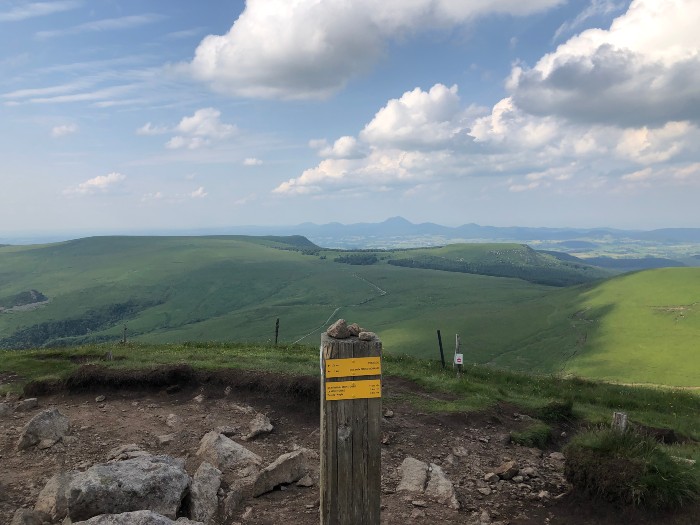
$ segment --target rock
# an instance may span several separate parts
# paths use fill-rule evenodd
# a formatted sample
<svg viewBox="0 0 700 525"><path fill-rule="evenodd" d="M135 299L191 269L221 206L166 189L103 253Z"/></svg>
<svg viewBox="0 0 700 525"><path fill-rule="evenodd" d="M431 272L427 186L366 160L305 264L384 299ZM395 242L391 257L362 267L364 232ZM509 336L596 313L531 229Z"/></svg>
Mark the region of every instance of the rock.
<svg viewBox="0 0 700 525"><path fill-rule="evenodd" d="M55 408L51 408L40 413L30 420L23 429L17 444L17 449L21 451L37 444L43 440L51 440L55 443L68 433L70 426L69 420Z"/></svg>
<svg viewBox="0 0 700 525"><path fill-rule="evenodd" d="M50 448L55 444L59 441L58 440L52 439L43 439L36 445L38 450L44 450Z"/></svg>
<svg viewBox="0 0 700 525"><path fill-rule="evenodd" d="M509 480L513 478L519 471L519 467L515 461L507 461L494 470L494 473L498 475L500 479Z"/></svg>
<svg viewBox="0 0 700 525"><path fill-rule="evenodd" d="M538 493L537 498L543 501L546 501L550 499L550 494L548 491L544 490L543 490Z"/></svg>
<svg viewBox="0 0 700 525"><path fill-rule="evenodd" d="M554 461L564 461L565 457L563 453L559 452L553 452L549 454L549 459L553 460Z"/></svg>
<svg viewBox="0 0 700 525"><path fill-rule="evenodd" d="M409 456L405 458L400 467L401 479L396 491L404 491L418 493L422 493L425 488L428 475L428 464Z"/></svg>
<svg viewBox="0 0 700 525"><path fill-rule="evenodd" d="M270 421L268 417L261 413L258 413L254 419L250 421L249 426L250 432L241 438L246 441L251 440L263 434L271 433L274 428Z"/></svg>
<svg viewBox="0 0 700 525"><path fill-rule="evenodd" d="M412 500L411 503L413 506L418 507L427 507L427 503L425 501L421 500Z"/></svg>
<svg viewBox="0 0 700 525"><path fill-rule="evenodd" d="M131 443L133 444L122 445L114 448L109 451L107 455L107 461L120 461L142 457L150 456L151 454L141 449L139 445Z"/></svg>
<svg viewBox="0 0 700 525"><path fill-rule="evenodd" d="M359 339L363 341L372 341L378 339L378 337L375 332L365 331L359 334Z"/></svg>
<svg viewBox="0 0 700 525"><path fill-rule="evenodd" d="M483 487L477 489L478 492L483 495L486 496L490 495L492 492L493 491L489 488L487 487Z"/></svg>
<svg viewBox="0 0 700 525"><path fill-rule="evenodd" d="M0 418L5 417L12 413L12 407L9 403L5 402L1 402L3 403L0 403Z"/></svg>
<svg viewBox="0 0 700 525"><path fill-rule="evenodd" d="M513 477L512 480L514 483L523 483L524 481L524 477L519 475L517 475Z"/></svg>
<svg viewBox="0 0 700 525"><path fill-rule="evenodd" d="M181 525L204 525L200 522L196 522L186 518L180 518L175 521L149 510L141 510L137 511L115 514L102 515L94 517L86 521L74 522L71 525L172 525L176 524Z"/></svg>
<svg viewBox="0 0 700 525"><path fill-rule="evenodd" d="M411 512L410 518L413 519L419 519L427 517L425 511L417 508Z"/></svg>
<svg viewBox="0 0 700 525"><path fill-rule="evenodd" d="M491 517L488 511L484 509L481 513L479 517L479 525L488 525L492 523Z"/></svg>
<svg viewBox="0 0 700 525"><path fill-rule="evenodd" d="M199 404L203 403L205 399L204 395L203 394L199 394L193 398L193 401Z"/></svg>
<svg viewBox="0 0 700 525"><path fill-rule="evenodd" d="M104 395L100 395L95 398L95 402L98 403L104 402L106 398Z"/></svg>
<svg viewBox="0 0 700 525"><path fill-rule="evenodd" d="M386 418L390 418L394 417L394 413L393 410L387 408L387 409L384 410L383 416Z"/></svg>
<svg viewBox="0 0 700 525"><path fill-rule="evenodd" d="M538 476L538 473L536 469L532 467L527 467L520 469L518 474L524 477L526 477L533 478Z"/></svg>
<svg viewBox="0 0 700 525"><path fill-rule="evenodd" d="M345 339L351 336L351 332L348 328L346 321L344 319L340 319L327 328L326 332L328 336L338 339Z"/></svg>
<svg viewBox="0 0 700 525"><path fill-rule="evenodd" d="M227 437L232 437L238 433L239 432L239 428L234 426L230 426L226 425L228 426L220 426L216 428L216 432L222 434Z"/></svg>
<svg viewBox="0 0 700 525"><path fill-rule="evenodd" d="M49 521L49 517L45 513L29 509L21 508L16 511L10 524L11 525L41 525L45 522Z"/></svg>
<svg viewBox="0 0 700 525"><path fill-rule="evenodd" d="M459 503L457 500L455 491L452 482L446 476L440 467L435 464L430 464L430 477L425 491L425 495L444 505L456 510L459 509Z"/></svg>
<svg viewBox="0 0 700 525"><path fill-rule="evenodd" d="M242 468L251 465L260 465L262 462L262 458L248 449L225 436L214 431L206 433L200 442L200 446L196 454L200 457L223 471L229 470L235 468Z"/></svg>
<svg viewBox="0 0 700 525"><path fill-rule="evenodd" d="M312 460L315 454L309 449L301 448L301 449L281 455L276 460L261 471L256 480L253 487L253 496L256 497L272 490L279 485L292 483L299 480L310 473L313 469Z"/></svg>
<svg viewBox="0 0 700 525"><path fill-rule="evenodd" d="M218 500L217 493L221 485L221 471L207 462L203 462L197 470L194 475L190 491L190 517L195 520L202 522L206 524L210 523L216 513L218 505Z"/></svg>
<svg viewBox="0 0 700 525"><path fill-rule="evenodd" d="M360 333L365 331L364 329L360 327L357 323L353 323L349 325L348 326L348 330L351 336L355 336L355 337L359 336Z"/></svg>
<svg viewBox="0 0 700 525"><path fill-rule="evenodd" d="M165 434L167 435L162 435L157 437L158 444L162 446L167 445L173 442L175 438L175 434Z"/></svg>
<svg viewBox="0 0 700 525"><path fill-rule="evenodd" d="M311 487L315 484L313 480L309 474L307 474L297 481L296 485L300 487Z"/></svg>
<svg viewBox="0 0 700 525"><path fill-rule="evenodd" d="M140 510L151 510L174 520L183 498L190 484L190 479L184 468L184 461L167 456L145 456L112 463L94 465L85 472L74 474L68 486L67 496L69 517L74 520L86 519L103 514L117 514Z"/></svg>
<svg viewBox="0 0 700 525"><path fill-rule="evenodd" d="M494 483L499 481L500 480L499 476L496 473L492 472L491 473L487 473L484 477L484 481L488 482L489 483Z"/></svg>
<svg viewBox="0 0 700 525"><path fill-rule="evenodd" d="M459 447L453 447L452 452L456 457L468 457L470 454L468 450L466 448L462 446L457 446Z"/></svg>
<svg viewBox="0 0 700 525"><path fill-rule="evenodd" d="M35 505L35 510L46 514L54 521L62 519L66 517L68 513L67 491L72 477L72 473L63 472L55 475L51 478L40 492Z"/></svg>
<svg viewBox="0 0 700 525"><path fill-rule="evenodd" d="M15 407L15 411L20 412L24 411L28 411L38 407L38 398L28 398L18 402Z"/></svg>
<svg viewBox="0 0 700 525"><path fill-rule="evenodd" d="M176 415L171 413L167 416L166 421L166 425L171 428L176 429L180 427L181 422L180 418Z"/></svg>

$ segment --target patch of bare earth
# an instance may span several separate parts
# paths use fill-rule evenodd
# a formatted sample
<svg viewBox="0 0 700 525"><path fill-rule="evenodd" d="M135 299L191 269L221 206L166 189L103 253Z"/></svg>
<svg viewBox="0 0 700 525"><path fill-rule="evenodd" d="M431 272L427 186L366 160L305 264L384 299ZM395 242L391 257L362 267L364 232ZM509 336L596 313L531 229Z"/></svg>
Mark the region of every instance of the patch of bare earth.
<svg viewBox="0 0 700 525"><path fill-rule="evenodd" d="M281 376L235 372L219 375L182 377L179 382L171 377L148 389L137 381L129 389L113 377L101 383L95 370L83 377L82 387L74 384L71 392L54 385L39 396L39 407L28 412L16 412L0 419L0 523L9 523L18 507L33 507L38 494L52 475L65 470L84 470L106 460L109 449L133 442L149 452L185 458L188 472L192 475L201 462L195 456L202 435L221 426L245 428L256 413L265 413L273 422L275 431L244 444L268 463L298 446L318 450L319 442L318 380L288 380ZM521 428L528 420L506 405L475 414L434 414L418 412L403 400L408 392L415 393L419 388L408 382L389 378L384 382L383 404L387 417L383 418L381 524L473 524L499 523L516 525L553 524L581 525L629 523L691 525L700 507L673 514L650 515L579 500L570 491L563 477L563 462L549 456L551 452L521 447L509 443L508 432ZM319 486L304 488L292 484L243 502L233 520L220 523L317 525L318 521ZM407 456L439 465L454 485L461 508L456 511L420 495L396 492L400 477L398 467ZM31 449L19 452L14 448L22 428L39 410L55 406L71 420L73 439L44 450ZM522 469L532 468L535 474L519 480L486 482L483 477L511 459ZM160 445L159 436L174 434L172 441ZM194 400L201 393L204 401ZM103 402L95 399L104 394Z"/></svg>

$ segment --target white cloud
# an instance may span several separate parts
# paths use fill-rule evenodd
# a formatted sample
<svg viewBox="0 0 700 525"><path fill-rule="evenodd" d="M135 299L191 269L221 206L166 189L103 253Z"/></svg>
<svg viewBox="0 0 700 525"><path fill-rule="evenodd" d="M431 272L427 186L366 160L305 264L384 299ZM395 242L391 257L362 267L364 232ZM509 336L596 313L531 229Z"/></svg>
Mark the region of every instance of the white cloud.
<svg viewBox="0 0 700 525"><path fill-rule="evenodd" d="M51 131L51 136L55 138L59 138L71 134L76 133L78 129L78 126L74 124L64 124L66 125L61 125L53 127Z"/></svg>
<svg viewBox="0 0 700 525"><path fill-rule="evenodd" d="M565 0L531 0L527 2L508 0L461 2L450 0L354 0L350 2L343 0L248 0L245 9L226 35L209 35L202 40L188 69L195 78L207 83L215 90L229 95L289 99L326 97L343 87L350 79L371 69L382 54L387 41L407 33L434 28L449 28L469 23L478 17L494 14L526 15L561 4Z"/></svg>
<svg viewBox="0 0 700 525"><path fill-rule="evenodd" d="M166 144L167 149L197 149L228 138L237 132L236 126L229 124L222 123L220 119L221 114L220 111L213 108L204 108L196 111L192 116L183 118L175 129L178 134L170 139Z"/></svg>
<svg viewBox="0 0 700 525"><path fill-rule="evenodd" d="M622 10L627 5L623 2L615 2L612 0L591 0L591 3L572 20L563 23L557 30L553 38L554 42L562 36L570 33L579 28L588 20L594 17L608 15Z"/></svg>
<svg viewBox="0 0 700 525"><path fill-rule="evenodd" d="M189 194L191 198L203 198L207 196L208 194L203 187L200 186L197 190L196 190Z"/></svg>
<svg viewBox="0 0 700 525"><path fill-rule="evenodd" d="M321 141L310 140L310 146L318 151L319 156L329 158L347 159L363 157L366 154L360 144L355 137L349 136L343 136L336 140L332 146L328 144L325 140Z"/></svg>
<svg viewBox="0 0 700 525"><path fill-rule="evenodd" d="M700 18L700 3L696 0L634 0L625 14L614 20L609 30L589 29L572 38L552 52L544 56L531 68L520 65L513 68L508 84L515 105L530 113L540 115L555 115L577 122L612 124L623 127L660 126L673 121L700 122L700 39L697 35L697 23Z"/></svg>
<svg viewBox="0 0 700 525"><path fill-rule="evenodd" d="M97 193L104 193L108 191L121 183L126 179L125 175L115 172L102 176L97 176L84 182L79 184L75 187L64 190L64 194L70 194L87 195Z"/></svg>
<svg viewBox="0 0 700 525"><path fill-rule="evenodd" d="M141 199L142 202L155 201L162 200L164 196L162 192L158 191L157 192L149 193L144 194Z"/></svg>
<svg viewBox="0 0 700 525"><path fill-rule="evenodd" d="M105 19L89 22L64 29L56 30L41 31L36 33L36 38L45 39L89 32L101 32L111 30L122 30L149 24L161 20L164 16L157 14L144 14L142 15L133 15L109 19Z"/></svg>
<svg viewBox="0 0 700 525"><path fill-rule="evenodd" d="M159 135L167 133L170 131L168 127L154 125L150 122L148 122L136 130L136 135L143 135L148 136Z"/></svg>
<svg viewBox="0 0 700 525"><path fill-rule="evenodd" d="M258 166L263 164L263 161L259 159L250 157L251 158L245 158L243 162L244 167L245 166Z"/></svg>
<svg viewBox="0 0 700 525"><path fill-rule="evenodd" d="M314 140L309 144L327 155L318 165L278 185L273 192L280 194L318 194L355 191L366 192L396 188L404 190L421 185L437 184L446 179L481 176L512 177L506 187L513 192L567 188L571 191L589 191L606 185L609 177L618 178L648 165L657 170L662 163L674 163L677 169L683 169L700 151L700 128L688 122L673 122L658 128L580 124L554 116L539 116L526 113L509 97L498 102L485 114L483 109L463 106L458 99L456 85L451 88L438 84L426 91L416 89L388 102L363 129L355 140L351 137L341 137L343 143L354 145L365 154L351 157L330 154L337 148L338 141L331 147L326 140ZM659 171L665 179L676 180L670 171Z"/></svg>
<svg viewBox="0 0 700 525"><path fill-rule="evenodd" d="M17 6L7 11L0 12L0 22L6 22L19 21L31 18L43 16L74 9L79 7L84 3L81 1L75 1L71 0L59 1L55 0L50 2L32 2Z"/></svg>

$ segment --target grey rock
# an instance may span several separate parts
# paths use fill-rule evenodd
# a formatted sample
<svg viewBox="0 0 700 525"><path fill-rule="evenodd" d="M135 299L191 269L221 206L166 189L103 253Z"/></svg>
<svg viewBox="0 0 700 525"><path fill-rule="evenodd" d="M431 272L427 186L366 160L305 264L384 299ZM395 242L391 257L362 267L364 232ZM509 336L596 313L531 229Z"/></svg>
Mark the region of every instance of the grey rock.
<svg viewBox="0 0 700 525"><path fill-rule="evenodd" d="M42 525L49 520L49 517L44 513L34 510L22 508L16 511L9 525Z"/></svg>
<svg viewBox="0 0 700 525"><path fill-rule="evenodd" d="M513 477L512 480L514 483L523 483L524 479L525 479L524 477L520 475L517 475Z"/></svg>
<svg viewBox="0 0 700 525"><path fill-rule="evenodd" d="M326 332L328 336L338 339L345 339L351 336L351 333L344 319L339 319L329 327Z"/></svg>
<svg viewBox="0 0 700 525"><path fill-rule="evenodd" d="M15 407L15 411L21 412L24 411L28 411L38 407L38 398L28 398L18 402Z"/></svg>
<svg viewBox="0 0 700 525"><path fill-rule="evenodd" d="M67 495L69 517L74 520L86 519L103 514L117 514L140 510L151 510L164 516L174 519L190 484L190 479L184 468L184 461L167 456L145 456L118 462L96 465L84 472L74 474L69 485Z"/></svg>
<svg viewBox="0 0 700 525"><path fill-rule="evenodd" d="M270 421L268 417L261 413L260 413L255 416L255 418L249 422L249 433L241 438L246 441L251 440L263 434L266 434L272 432L274 428Z"/></svg>
<svg viewBox="0 0 700 525"><path fill-rule="evenodd" d="M180 518L175 521L149 510L142 510L131 512L96 516L86 521L73 522L73 525L172 525L176 524L183 525L205 525L200 522L193 521L186 518Z"/></svg>
<svg viewBox="0 0 700 525"><path fill-rule="evenodd" d="M157 437L158 444L162 446L167 445L173 442L175 438L175 434L167 434L165 435L161 435Z"/></svg>
<svg viewBox="0 0 700 525"><path fill-rule="evenodd" d="M200 442L200 446L196 454L202 459L207 461L221 470L224 471L236 468L242 468L252 465L260 465L262 462L262 458L238 443L215 431L211 431L206 434Z"/></svg>
<svg viewBox="0 0 700 525"><path fill-rule="evenodd" d="M62 414L55 408L51 408L38 414L27 423L23 429L17 444L17 450L23 450L38 444L41 440L49 440L58 441L69 432L70 423L67 417Z"/></svg>
<svg viewBox="0 0 700 525"><path fill-rule="evenodd" d="M95 398L95 402L100 403L105 401L106 397L104 395L100 395Z"/></svg>
<svg viewBox="0 0 700 525"><path fill-rule="evenodd" d="M518 464L514 461L507 461L494 470L494 473L498 475L500 479L509 480L513 478L517 474L519 470Z"/></svg>
<svg viewBox="0 0 700 525"><path fill-rule="evenodd" d="M6 402L2 402L1 404L0 402L0 418L7 416L11 414L13 410L11 404Z"/></svg>
<svg viewBox="0 0 700 525"><path fill-rule="evenodd" d="M486 496L490 495L492 492L493 491L489 488L487 487L483 487L477 489L478 492L483 495Z"/></svg>
<svg viewBox="0 0 700 525"><path fill-rule="evenodd" d="M63 472L55 475L51 478L40 492L35 505L35 510L47 514L54 521L62 519L66 517L68 513L68 508L67 493L72 477L72 473L68 472Z"/></svg>
<svg viewBox="0 0 700 525"><path fill-rule="evenodd" d="M216 432L220 433L227 437L232 437L238 433L239 433L239 428L234 426L224 425L225 426L220 426L216 428Z"/></svg>
<svg viewBox="0 0 700 525"><path fill-rule="evenodd" d="M176 415L171 413L167 416L166 421L166 425L171 428L176 429L180 427L181 422L180 418Z"/></svg>
<svg viewBox="0 0 700 525"><path fill-rule="evenodd" d="M312 478L309 474L307 474L297 481L296 485L300 487L311 487L315 484Z"/></svg>
<svg viewBox="0 0 700 525"><path fill-rule="evenodd" d="M520 469L518 474L521 476L526 477L533 478L538 476L538 473L536 469L532 467L526 467Z"/></svg>
<svg viewBox="0 0 700 525"><path fill-rule="evenodd" d="M375 332L367 331L363 331L358 336L360 340L365 341L373 341L377 339L378 339L378 337Z"/></svg>
<svg viewBox="0 0 700 525"><path fill-rule="evenodd" d="M447 477L439 466L435 464L430 464L430 477L425 491L425 495L442 504L456 510L459 509L459 503L457 499L454 487L452 483Z"/></svg>
<svg viewBox="0 0 700 525"><path fill-rule="evenodd" d="M297 481L310 473L313 468L312 461L315 455L311 450L302 448L298 450L281 455L276 460L261 471L258 475L253 487L253 496L256 497L272 490L279 485L292 483Z"/></svg>
<svg viewBox="0 0 700 525"><path fill-rule="evenodd" d="M205 397L203 394L199 394L193 398L193 401L199 404L203 403L205 399Z"/></svg>
<svg viewBox="0 0 700 525"><path fill-rule="evenodd" d="M195 520L200 521L206 524L210 523L216 513L218 505L218 500L217 493L221 485L221 471L207 462L203 462L197 470L194 475L190 491L191 510L190 517Z"/></svg>
<svg viewBox="0 0 700 525"><path fill-rule="evenodd" d="M549 459L556 461L564 461L565 457L563 453L559 452L553 452L549 454Z"/></svg>
<svg viewBox="0 0 700 525"><path fill-rule="evenodd" d="M353 323L347 326L348 330L351 336L359 336L360 333L365 331L364 329L360 327L357 323Z"/></svg>
<svg viewBox="0 0 700 525"><path fill-rule="evenodd" d="M109 451L107 455L107 461L122 461L135 458L152 456L151 454L141 449L139 445L131 443L133 444L122 445L114 448Z"/></svg>
<svg viewBox="0 0 700 525"><path fill-rule="evenodd" d="M500 480L499 476L495 473L493 472L489 472L491 473L487 473L484 477L484 481L488 482L489 483L494 483L499 481Z"/></svg>
<svg viewBox="0 0 700 525"><path fill-rule="evenodd" d="M396 491L403 491L417 493L422 493L425 489L428 476L429 465L412 457L406 457L399 468L401 475L401 479Z"/></svg>

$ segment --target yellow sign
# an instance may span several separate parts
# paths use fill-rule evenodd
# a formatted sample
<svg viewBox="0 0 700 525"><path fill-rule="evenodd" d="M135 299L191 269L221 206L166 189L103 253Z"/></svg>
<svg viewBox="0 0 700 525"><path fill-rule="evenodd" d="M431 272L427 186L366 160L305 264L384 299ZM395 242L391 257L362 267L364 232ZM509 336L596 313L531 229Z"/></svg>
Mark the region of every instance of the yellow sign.
<svg viewBox="0 0 700 525"><path fill-rule="evenodd" d="M330 382L325 382L326 392L326 401L337 400L381 398L381 380L376 380L364 380L352 381Z"/></svg>
<svg viewBox="0 0 700 525"><path fill-rule="evenodd" d="M376 375L381 375L381 357L368 357L366 358L354 358L332 359L326 360L326 378L349 377Z"/></svg>

